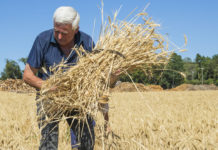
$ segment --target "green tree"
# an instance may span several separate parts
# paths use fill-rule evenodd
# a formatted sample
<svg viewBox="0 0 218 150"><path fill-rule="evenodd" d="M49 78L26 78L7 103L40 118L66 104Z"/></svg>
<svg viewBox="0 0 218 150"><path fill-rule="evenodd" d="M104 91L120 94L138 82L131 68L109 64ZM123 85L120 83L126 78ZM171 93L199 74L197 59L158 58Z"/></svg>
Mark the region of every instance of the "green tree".
<svg viewBox="0 0 218 150"><path fill-rule="evenodd" d="M144 72L143 70L139 69L136 69L132 70L129 74L134 82L137 83L141 83L146 84L147 82L147 77ZM129 76L127 75L122 75L120 78L121 81L124 82L132 82Z"/></svg>
<svg viewBox="0 0 218 150"><path fill-rule="evenodd" d="M196 69L196 64L193 62L192 62L191 58L187 57L183 59L185 73L186 75L186 80L194 80Z"/></svg>
<svg viewBox="0 0 218 150"><path fill-rule="evenodd" d="M160 81L159 80L159 85L160 85L165 89L167 89L172 88L181 84L184 83L184 76L183 78L182 74L184 71L184 63L181 56L175 53L173 53L166 68L166 70L164 70L163 74Z"/></svg>
<svg viewBox="0 0 218 150"><path fill-rule="evenodd" d="M197 79L203 83L204 80L212 79L214 75L214 69L212 63L213 65L213 62L211 58L210 57L206 57L202 56L199 54L197 54L196 57L195 61L197 65L196 72L197 72L197 76L196 80Z"/></svg>
<svg viewBox="0 0 218 150"><path fill-rule="evenodd" d="M164 89L171 88L177 86L181 84L186 80L186 83L193 84L201 84L202 82L202 76L203 78L203 83L206 84L210 84L214 83L214 84L218 85L218 54L213 56L212 58L208 57L202 56L199 54L197 54L194 62L188 57L182 59L180 55L174 53L171 57L167 66L162 65L158 66L153 66L151 70L150 68L151 74L146 74L143 70L139 69L134 70L130 75L132 77L133 81L137 83L150 84L154 84L161 85ZM121 81L126 82L131 82L131 80L128 76L124 75L121 77ZM186 78L183 78L181 74L179 73L183 73L186 74ZM144 70L149 70L145 66Z"/></svg>
<svg viewBox="0 0 218 150"><path fill-rule="evenodd" d="M211 66L213 69L213 77L212 77L214 81L218 80L218 54L217 54L213 56L212 59Z"/></svg>
<svg viewBox="0 0 218 150"><path fill-rule="evenodd" d="M190 62L192 63L184 62L184 67L186 76L186 80L194 80L196 76L196 70L197 66L196 63Z"/></svg>
<svg viewBox="0 0 218 150"><path fill-rule="evenodd" d="M165 67L164 65L156 66L152 66L152 68L146 69L146 65L144 69L147 71L151 71L147 73L141 69L137 69L132 71L132 73L130 73L130 77L131 76L133 81L137 83L162 85L161 86L165 89L168 89L179 85L183 83L184 83L184 78L180 73L184 71L184 64L182 59L181 56L175 53L171 55L171 57L167 66ZM126 82L131 82L131 80L127 75L123 75L120 79L121 81Z"/></svg>
<svg viewBox="0 0 218 150"><path fill-rule="evenodd" d="M185 57L183 60L184 63L192 63L192 59L189 57Z"/></svg>
<svg viewBox="0 0 218 150"><path fill-rule="evenodd" d="M21 57L18 61L23 63L25 66L27 62L27 58L22 57L22 59ZM24 72L24 70L22 70L22 75Z"/></svg>
<svg viewBox="0 0 218 150"><path fill-rule="evenodd" d="M23 57L18 60L23 63L24 63L25 66L27 61L27 60L28 59Z"/></svg>
<svg viewBox="0 0 218 150"><path fill-rule="evenodd" d="M17 79L21 79L22 77L22 73L20 68L17 62L13 60L8 60L7 58L6 63L6 65L2 73L1 74L1 78L2 80L6 80L8 78Z"/></svg>
<svg viewBox="0 0 218 150"><path fill-rule="evenodd" d="M195 63L198 64L199 67L203 67L202 66L203 57L199 54L198 53L196 54Z"/></svg>
<svg viewBox="0 0 218 150"><path fill-rule="evenodd" d="M197 64L196 73L196 77L195 78L199 80L201 80L202 76L201 78L202 74L203 70L202 71L203 67L202 65L203 61L203 56L199 55L201 54L196 54L195 63Z"/></svg>

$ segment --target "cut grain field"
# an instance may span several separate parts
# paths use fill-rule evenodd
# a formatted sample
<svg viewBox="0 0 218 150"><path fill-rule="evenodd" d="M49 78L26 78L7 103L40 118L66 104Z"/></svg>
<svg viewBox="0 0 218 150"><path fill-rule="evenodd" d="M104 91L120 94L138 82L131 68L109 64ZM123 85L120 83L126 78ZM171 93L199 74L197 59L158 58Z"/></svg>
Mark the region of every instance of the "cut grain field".
<svg viewBox="0 0 218 150"><path fill-rule="evenodd" d="M111 131L106 137L101 134L99 126L103 121L103 117L99 114L96 127L96 143L95 148L96 150L109 149L137 150L142 149L154 150L173 149L192 149L213 150L217 149L218 137L217 129L218 129L217 121L218 107L218 91L177 91L175 92L165 91L159 92L151 92L139 93L135 92L127 93L113 93L110 99L110 125ZM24 94L0 91L0 150L34 150L38 149L39 140L40 136L36 117L35 94ZM69 129L64 121L60 122L59 149L62 150L70 150L70 144Z"/></svg>

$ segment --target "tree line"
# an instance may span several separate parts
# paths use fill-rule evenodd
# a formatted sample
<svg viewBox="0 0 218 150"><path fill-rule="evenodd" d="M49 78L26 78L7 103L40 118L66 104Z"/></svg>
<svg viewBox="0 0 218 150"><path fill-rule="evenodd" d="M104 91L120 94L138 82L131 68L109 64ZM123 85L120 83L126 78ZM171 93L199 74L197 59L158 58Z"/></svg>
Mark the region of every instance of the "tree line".
<svg viewBox="0 0 218 150"><path fill-rule="evenodd" d="M165 89L173 88L179 85L184 83L191 84L214 84L218 86L218 54L211 57L207 57L197 54L194 60L188 57L182 59L182 57L176 53L173 53L167 65L153 66L149 68L144 67L144 69L137 69L133 70L127 75L121 75L120 81L125 82L131 82L133 81L137 83L142 83L146 85L152 84L159 85ZM20 69L20 67L16 61L7 59L5 67L1 75L0 80L5 80L9 78L16 79L22 79L23 70ZM26 64L27 58L20 58L18 61Z"/></svg>
<svg viewBox="0 0 218 150"><path fill-rule="evenodd" d="M215 55L211 57L206 57L199 54L196 54L196 58L192 61L192 59L188 57L182 59L182 57L176 53L173 53L167 65L160 65L159 67L155 66L151 68L150 69L150 73L148 73L142 69L137 69L130 72L129 75L125 75L121 76L120 80L124 82L129 82L133 81L137 83L142 83L146 85L152 84L156 85L160 85L162 88L167 89L173 88L177 86L185 83L188 84L214 84L218 87L218 54ZM146 65L145 68L146 70Z"/></svg>

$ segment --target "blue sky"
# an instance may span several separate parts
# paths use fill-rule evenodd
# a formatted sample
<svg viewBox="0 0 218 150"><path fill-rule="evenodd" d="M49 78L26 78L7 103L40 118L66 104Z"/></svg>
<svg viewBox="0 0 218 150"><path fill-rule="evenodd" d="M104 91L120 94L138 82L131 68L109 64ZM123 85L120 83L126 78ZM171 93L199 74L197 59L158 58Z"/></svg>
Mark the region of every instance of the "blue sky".
<svg viewBox="0 0 218 150"><path fill-rule="evenodd" d="M201 55L210 57L218 53L218 0L104 0L104 16L112 16L114 12L122 6L118 18L122 20L136 7L138 12L144 8L148 4L150 4L146 11L155 22L160 24L162 26L157 30L164 35L168 35L169 40L176 44L178 47L182 47L184 43L184 33L188 39L188 43L186 47L188 50L187 52L179 53L182 57L189 57L194 59L197 53L201 54ZM74 7L80 14L81 18L80 25L80 29L93 36L94 20L96 21L94 39L96 43L98 35L97 32L100 28L101 16L99 8L101 5L101 0L24 0L2 0L0 3L0 70L1 73L5 67L6 59L17 60L22 57L27 57L36 36L43 31L53 27L52 16L53 18L53 13L58 6L68 5ZM20 62L21 69L25 68Z"/></svg>

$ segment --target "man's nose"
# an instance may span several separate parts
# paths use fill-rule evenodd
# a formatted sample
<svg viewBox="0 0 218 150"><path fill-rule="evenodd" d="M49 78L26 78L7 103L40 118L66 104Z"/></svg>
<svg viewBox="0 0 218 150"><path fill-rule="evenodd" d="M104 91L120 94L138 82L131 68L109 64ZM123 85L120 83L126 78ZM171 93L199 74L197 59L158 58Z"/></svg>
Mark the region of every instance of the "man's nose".
<svg viewBox="0 0 218 150"><path fill-rule="evenodd" d="M58 33L58 38L59 40L62 39L62 34L60 33Z"/></svg>

